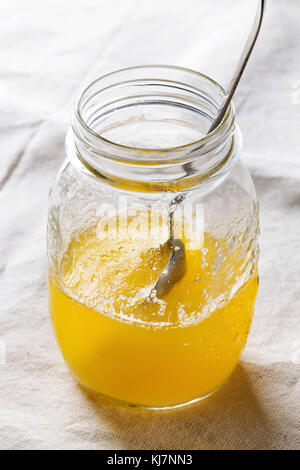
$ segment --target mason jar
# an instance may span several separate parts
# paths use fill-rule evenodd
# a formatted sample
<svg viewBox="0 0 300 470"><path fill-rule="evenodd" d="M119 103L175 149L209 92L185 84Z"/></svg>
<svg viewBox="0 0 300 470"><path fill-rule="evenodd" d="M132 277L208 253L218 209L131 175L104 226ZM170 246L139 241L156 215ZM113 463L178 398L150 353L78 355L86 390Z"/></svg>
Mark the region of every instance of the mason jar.
<svg viewBox="0 0 300 470"><path fill-rule="evenodd" d="M153 408L175 407L206 397L218 389L234 370L250 330L258 284L258 211L255 190L250 176L240 159L242 140L232 103L217 130L207 135L207 131L225 96L223 88L207 76L187 69L167 66L145 66L125 69L103 76L89 85L79 97L66 139L66 158L59 171L50 193L48 228L49 300L51 317L58 344L69 369L82 386L95 393L134 406ZM174 237L182 242L184 258L182 273L167 290L158 294L156 286L171 257Z"/></svg>

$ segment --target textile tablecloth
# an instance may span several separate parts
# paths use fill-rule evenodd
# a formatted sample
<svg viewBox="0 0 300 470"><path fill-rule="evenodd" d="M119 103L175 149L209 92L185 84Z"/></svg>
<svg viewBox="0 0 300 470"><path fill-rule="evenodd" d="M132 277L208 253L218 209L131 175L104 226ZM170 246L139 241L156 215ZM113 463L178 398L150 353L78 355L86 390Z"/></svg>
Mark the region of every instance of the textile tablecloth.
<svg viewBox="0 0 300 470"><path fill-rule="evenodd" d="M48 314L45 242L46 211L48 191L57 170L64 157L64 136L70 120L73 103L81 88L99 75L125 66L158 63L186 66L207 73L226 87L232 74L252 22L256 4L255 0L190 0L182 1L125 0L2 0L0 4L0 293L0 449L299 449L300 426L299 397L300 229L300 2L296 0L270 0L260 38L235 99L244 138L244 159L253 176L260 203L261 231L260 287L252 330L240 362L233 375L223 388L211 398L194 406L171 412L145 412L113 406L106 402L96 401L81 390L72 379L56 345Z"/></svg>

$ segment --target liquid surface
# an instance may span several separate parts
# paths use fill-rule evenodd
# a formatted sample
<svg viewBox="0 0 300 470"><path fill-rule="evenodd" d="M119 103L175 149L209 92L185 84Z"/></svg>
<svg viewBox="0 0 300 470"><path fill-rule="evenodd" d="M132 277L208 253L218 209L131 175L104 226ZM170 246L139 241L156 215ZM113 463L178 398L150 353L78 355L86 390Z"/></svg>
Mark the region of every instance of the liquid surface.
<svg viewBox="0 0 300 470"><path fill-rule="evenodd" d="M245 264L239 248L232 249L220 240L215 240L205 233L203 245L189 244L186 239L186 274L162 300L151 296L152 288L169 259L171 249L163 242L166 232L159 237L151 237L143 232L144 220L134 220L130 234L122 235L121 224L118 219L118 231L111 227L106 233L100 227L92 227L72 239L61 261L60 280L50 278L50 310L58 342L64 357L72 372L83 385L98 393L137 405L152 406L166 406L191 400L211 393L223 383L234 369L249 332L257 289L257 277L255 273L240 286L237 281Z"/></svg>

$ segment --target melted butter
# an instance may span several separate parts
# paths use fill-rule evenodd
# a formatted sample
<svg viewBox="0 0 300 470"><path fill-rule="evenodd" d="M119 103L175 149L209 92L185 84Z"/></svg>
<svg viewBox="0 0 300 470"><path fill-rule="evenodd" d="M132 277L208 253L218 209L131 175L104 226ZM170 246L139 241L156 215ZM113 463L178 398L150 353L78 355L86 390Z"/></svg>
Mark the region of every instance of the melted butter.
<svg viewBox="0 0 300 470"><path fill-rule="evenodd" d="M163 229L154 231L149 237L149 229L144 213L131 220L130 231L120 218L110 219L108 224L90 228L72 239L61 261L60 283L56 280L50 281L50 309L57 338L66 361L78 380L90 389L107 396L140 405L159 406L179 403L212 393L229 376L236 364L249 332L257 289L257 275L253 275L241 285L237 282L245 265L239 246L230 251L228 244L205 234L203 245L196 248L186 238L186 273L162 301L148 296L169 259L170 249L166 243L168 237L167 224L162 224Z"/></svg>

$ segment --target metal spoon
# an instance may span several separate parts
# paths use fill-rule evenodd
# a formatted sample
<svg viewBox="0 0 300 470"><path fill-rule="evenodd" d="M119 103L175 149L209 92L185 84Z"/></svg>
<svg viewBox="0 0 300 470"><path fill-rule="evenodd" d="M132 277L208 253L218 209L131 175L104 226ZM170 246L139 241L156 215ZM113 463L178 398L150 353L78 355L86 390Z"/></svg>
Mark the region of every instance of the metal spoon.
<svg viewBox="0 0 300 470"><path fill-rule="evenodd" d="M181 195L179 195L172 201L169 213L169 230L170 238L166 243L172 248L172 252L170 257L169 262L165 269L162 271L161 275L155 285L156 296L159 298L163 297L173 286L174 284L182 278L185 272L185 252L184 243L179 239L174 239L174 213L179 203L185 198Z"/></svg>
<svg viewBox="0 0 300 470"><path fill-rule="evenodd" d="M177 282L182 278L185 272L185 248L182 241L174 238L173 216L177 205L183 200L184 196L177 196L171 204L171 209L169 215L169 223L170 237L167 243L172 247L172 252L168 264L162 273L155 285L156 297L161 298L167 294L174 285ZM261 27L266 4L266 0L259 0L258 11L251 31L237 67L230 83L221 107L218 112L208 131L208 134L215 130L221 123L225 115L248 62L259 34Z"/></svg>

